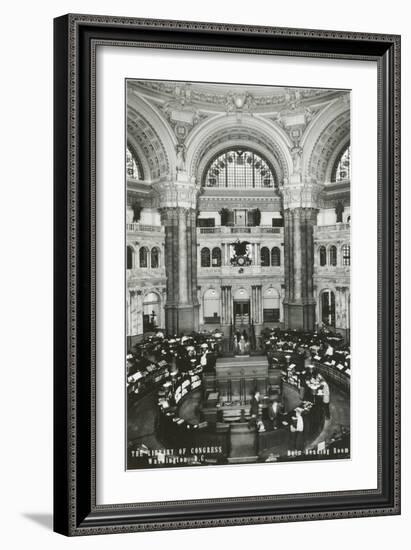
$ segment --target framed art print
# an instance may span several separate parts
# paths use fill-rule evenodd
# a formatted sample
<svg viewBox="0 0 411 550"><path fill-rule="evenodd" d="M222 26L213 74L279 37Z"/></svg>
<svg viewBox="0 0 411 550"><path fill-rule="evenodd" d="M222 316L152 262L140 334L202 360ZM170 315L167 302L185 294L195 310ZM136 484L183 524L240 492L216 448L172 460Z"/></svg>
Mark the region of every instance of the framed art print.
<svg viewBox="0 0 411 550"><path fill-rule="evenodd" d="M68 15L55 19L55 531L73 535L395 514L400 512L399 444L399 184L399 37L394 36L78 15Z"/></svg>

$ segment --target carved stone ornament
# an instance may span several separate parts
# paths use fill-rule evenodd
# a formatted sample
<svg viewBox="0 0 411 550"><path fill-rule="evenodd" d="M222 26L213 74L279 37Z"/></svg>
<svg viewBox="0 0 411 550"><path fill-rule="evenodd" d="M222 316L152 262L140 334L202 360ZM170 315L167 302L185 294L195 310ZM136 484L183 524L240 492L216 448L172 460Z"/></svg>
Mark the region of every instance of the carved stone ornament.
<svg viewBox="0 0 411 550"><path fill-rule="evenodd" d="M185 173L179 174L179 175L176 181L166 181L158 182L153 184L153 189L156 195L156 206L159 208L176 208L176 207L197 209L197 198L200 187L196 184L194 180L190 180Z"/></svg>
<svg viewBox="0 0 411 550"><path fill-rule="evenodd" d="M319 199L323 186L319 184L311 183L305 183L291 184L289 183L283 186L283 199L284 209L305 208L319 208Z"/></svg>

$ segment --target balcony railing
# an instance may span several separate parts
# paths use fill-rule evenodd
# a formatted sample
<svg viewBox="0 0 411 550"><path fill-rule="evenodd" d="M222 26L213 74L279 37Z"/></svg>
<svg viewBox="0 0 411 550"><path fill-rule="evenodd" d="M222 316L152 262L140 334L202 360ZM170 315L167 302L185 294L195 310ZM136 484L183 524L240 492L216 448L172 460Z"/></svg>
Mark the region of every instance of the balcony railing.
<svg viewBox="0 0 411 550"><path fill-rule="evenodd" d="M317 226L316 229L317 232L338 231L341 231L350 230L350 226L351 227L349 223L336 223L338 224Z"/></svg>
<svg viewBox="0 0 411 550"><path fill-rule="evenodd" d="M199 230L200 234L208 234L221 233L221 227L200 227Z"/></svg>
<svg viewBox="0 0 411 550"><path fill-rule="evenodd" d="M281 234L282 230L282 227L262 226L217 226L215 227L199 227L198 230L200 234L233 234L242 233L255 234L262 233L277 234Z"/></svg>
<svg viewBox="0 0 411 550"><path fill-rule="evenodd" d="M151 225L136 223L127 223L126 226L127 231L134 232L153 232L158 233L163 232L163 226L159 226Z"/></svg>
<svg viewBox="0 0 411 550"><path fill-rule="evenodd" d="M248 226L232 226L234 227L230 227L231 233L251 233L253 228Z"/></svg>

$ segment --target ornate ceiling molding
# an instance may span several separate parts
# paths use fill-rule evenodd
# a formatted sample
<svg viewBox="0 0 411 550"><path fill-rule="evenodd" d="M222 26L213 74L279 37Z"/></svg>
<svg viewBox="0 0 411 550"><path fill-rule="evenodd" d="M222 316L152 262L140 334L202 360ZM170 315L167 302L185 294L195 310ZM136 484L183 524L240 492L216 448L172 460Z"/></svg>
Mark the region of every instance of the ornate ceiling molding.
<svg viewBox="0 0 411 550"><path fill-rule="evenodd" d="M170 81L130 81L129 85L135 90L147 97L155 97L164 102L177 102L184 106L190 104L198 108L214 112L223 112L230 113L241 110L245 112L276 112L286 108L307 105L320 102L330 101L338 91L324 89L302 88L295 88L276 86L266 86L235 84L192 83Z"/></svg>

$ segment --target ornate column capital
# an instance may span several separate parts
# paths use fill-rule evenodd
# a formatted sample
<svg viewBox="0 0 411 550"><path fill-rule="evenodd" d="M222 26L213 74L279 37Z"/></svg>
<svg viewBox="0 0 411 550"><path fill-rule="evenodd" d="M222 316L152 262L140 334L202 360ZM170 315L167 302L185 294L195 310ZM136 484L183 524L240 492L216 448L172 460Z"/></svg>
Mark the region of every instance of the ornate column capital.
<svg viewBox="0 0 411 550"><path fill-rule="evenodd" d="M174 181L170 180L165 180L153 183L152 187L155 193L156 202L158 208L180 208L197 209L197 199L200 188L196 183L194 179L180 177Z"/></svg>
<svg viewBox="0 0 411 550"><path fill-rule="evenodd" d="M306 183L286 183L283 188L283 198L284 210L300 208L310 208L319 209L319 197L323 188L323 184L310 183Z"/></svg>

